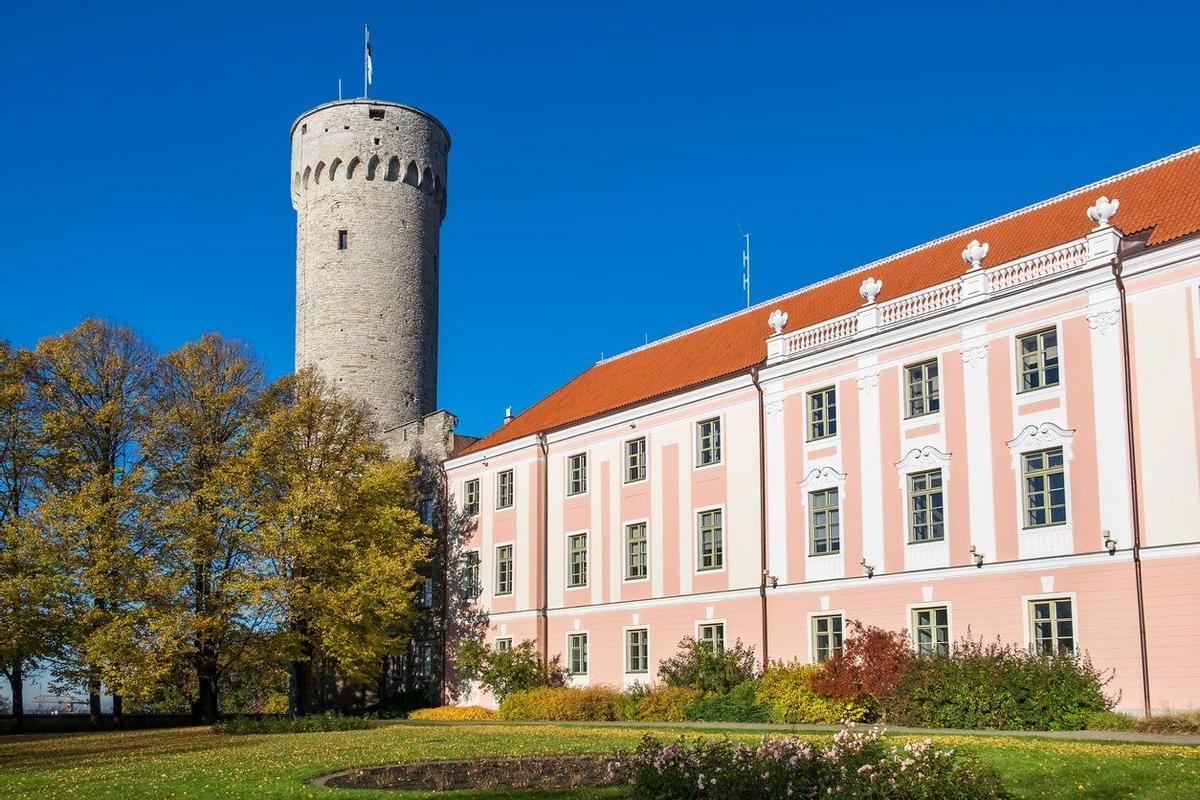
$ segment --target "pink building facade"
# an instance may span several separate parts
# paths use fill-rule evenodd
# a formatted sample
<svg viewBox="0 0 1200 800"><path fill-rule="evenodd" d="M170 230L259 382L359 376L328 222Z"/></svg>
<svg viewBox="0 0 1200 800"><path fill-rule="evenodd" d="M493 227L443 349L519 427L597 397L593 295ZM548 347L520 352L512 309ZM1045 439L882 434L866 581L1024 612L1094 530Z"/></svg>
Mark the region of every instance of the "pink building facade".
<svg viewBox="0 0 1200 800"><path fill-rule="evenodd" d="M916 649L931 653L964 636L1081 652L1112 673L1122 710L1179 709L1200 706L1200 239L1199 151L1193 150L959 233L597 365L631 384L657 362L668 372L681 358L720 360L746 330L760 330L756 355L711 378L632 400L599 400L594 408L552 395L528 413L541 416L537 430L507 426L445 464L454 501L476 519L470 558L478 560L479 604L490 613L489 643L501 647L529 639L547 656L561 655L575 685L649 683L683 637L754 646L759 658L819 661L838 645L848 620L908 631ZM914 259L948 259L942 274L914 267ZM463 702L491 702L477 690ZM1194 187L1181 197L1175 182Z"/></svg>

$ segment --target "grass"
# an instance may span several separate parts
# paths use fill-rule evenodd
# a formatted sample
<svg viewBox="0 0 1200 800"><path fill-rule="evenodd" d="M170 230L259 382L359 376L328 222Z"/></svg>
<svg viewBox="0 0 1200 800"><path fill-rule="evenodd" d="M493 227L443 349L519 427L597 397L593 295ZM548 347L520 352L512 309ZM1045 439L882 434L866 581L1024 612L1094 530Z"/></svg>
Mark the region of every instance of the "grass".
<svg viewBox="0 0 1200 800"><path fill-rule="evenodd" d="M407 800L436 797L429 793L318 789L306 784L309 779L350 767L418 760L578 752L606 752L635 745L648 728L619 728L489 724L453 725L423 723L382 725L368 730L289 734L228 736L203 728L127 732L0 737L0 797L109 798L343 798ZM971 754L999 769L1013 795L1023 798L1175 798L1192 796L1200 780L1200 746L1000 737L941 736L934 741ZM616 798L620 792L611 790L590 792L534 793L441 793L459 798ZM733 732L732 737L755 741L759 733ZM679 731L660 730L661 737L673 738ZM827 739L827 733L812 733L811 739Z"/></svg>

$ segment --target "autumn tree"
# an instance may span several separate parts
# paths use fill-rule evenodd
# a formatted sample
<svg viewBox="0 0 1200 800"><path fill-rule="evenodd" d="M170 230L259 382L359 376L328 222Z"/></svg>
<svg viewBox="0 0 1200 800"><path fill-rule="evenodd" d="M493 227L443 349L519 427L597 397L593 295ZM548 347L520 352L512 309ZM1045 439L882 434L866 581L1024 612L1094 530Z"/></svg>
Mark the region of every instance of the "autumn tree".
<svg viewBox="0 0 1200 800"><path fill-rule="evenodd" d="M346 397L309 369L279 381L270 391L264 427L255 434L246 465L246 479L253 492L257 517L256 538L257 557L262 569L264 597L274 614L281 652L287 653L291 675L289 712L298 716L312 711L312 665L317 656L335 665L346 680L361 682L375 680L384 655L404 650L416 615L414 601L430 551L430 530L420 523L416 512L415 471L411 461L388 461L368 409Z"/></svg>
<svg viewBox="0 0 1200 800"><path fill-rule="evenodd" d="M158 389L150 404L145 450L157 504L156 525L161 568L171 592L163 623L174 629L159 645L172 651L163 655L186 661L194 685L193 714L198 721L215 722L219 711L219 687L223 675L246 653L263 620L253 548L254 512L238 468L260 423L259 407L264 386L263 370L247 346L213 333L162 357L158 369Z"/></svg>
<svg viewBox="0 0 1200 800"><path fill-rule="evenodd" d="M38 417L30 382L32 358L29 352L13 350L6 342L0 341L0 671L10 682L15 731L24 729L24 680L28 670L58 650L62 626L63 577L32 516L40 486L38 461L41 437Z"/></svg>
<svg viewBox="0 0 1200 800"><path fill-rule="evenodd" d="M101 684L113 690L113 716L121 715L121 689L147 685L164 665L154 662L157 617L149 611L157 577L153 531L148 525L147 472L138 443L147 430L149 407L155 388L155 355L146 342L128 328L97 320L87 320L71 331L39 342L36 352L35 379L44 443L42 462L46 493L39 509L40 523L56 549L60 567L70 584L68 658L56 666L56 676L61 682L86 684L93 723L99 723Z"/></svg>

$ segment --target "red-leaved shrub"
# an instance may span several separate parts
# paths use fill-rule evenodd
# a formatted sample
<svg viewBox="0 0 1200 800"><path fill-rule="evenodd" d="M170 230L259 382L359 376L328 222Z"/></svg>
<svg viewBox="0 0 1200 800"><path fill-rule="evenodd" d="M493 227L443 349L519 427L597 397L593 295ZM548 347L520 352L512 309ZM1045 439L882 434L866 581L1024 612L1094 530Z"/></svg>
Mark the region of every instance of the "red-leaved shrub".
<svg viewBox="0 0 1200 800"><path fill-rule="evenodd" d="M848 621L841 650L833 654L809 680L813 690L822 696L841 699L869 698L877 711L885 716L898 687L915 658L905 633L892 631L873 626L865 626L859 621Z"/></svg>

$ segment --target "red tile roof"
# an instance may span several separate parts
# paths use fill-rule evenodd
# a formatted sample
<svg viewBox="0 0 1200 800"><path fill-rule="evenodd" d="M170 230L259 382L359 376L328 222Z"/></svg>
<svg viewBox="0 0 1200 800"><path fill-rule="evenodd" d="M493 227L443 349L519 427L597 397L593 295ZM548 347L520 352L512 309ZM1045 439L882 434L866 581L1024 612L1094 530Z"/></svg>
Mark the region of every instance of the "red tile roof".
<svg viewBox="0 0 1200 800"><path fill-rule="evenodd" d="M1093 226L1085 212L1101 193L1121 200L1114 224L1128 235L1150 231L1147 246L1160 244L1200 231L1200 146L1186 151L950 235L594 365L498 429L462 451L465 455L532 434L557 428L750 369L765 360L765 339L770 332L766 319L769 310L778 307L789 313L788 330L793 331L851 312L861 304L859 285L865 273L884 281L879 301L904 295L956 278L965 270L960 253L971 238L990 243L986 265L997 265L1083 237Z"/></svg>

